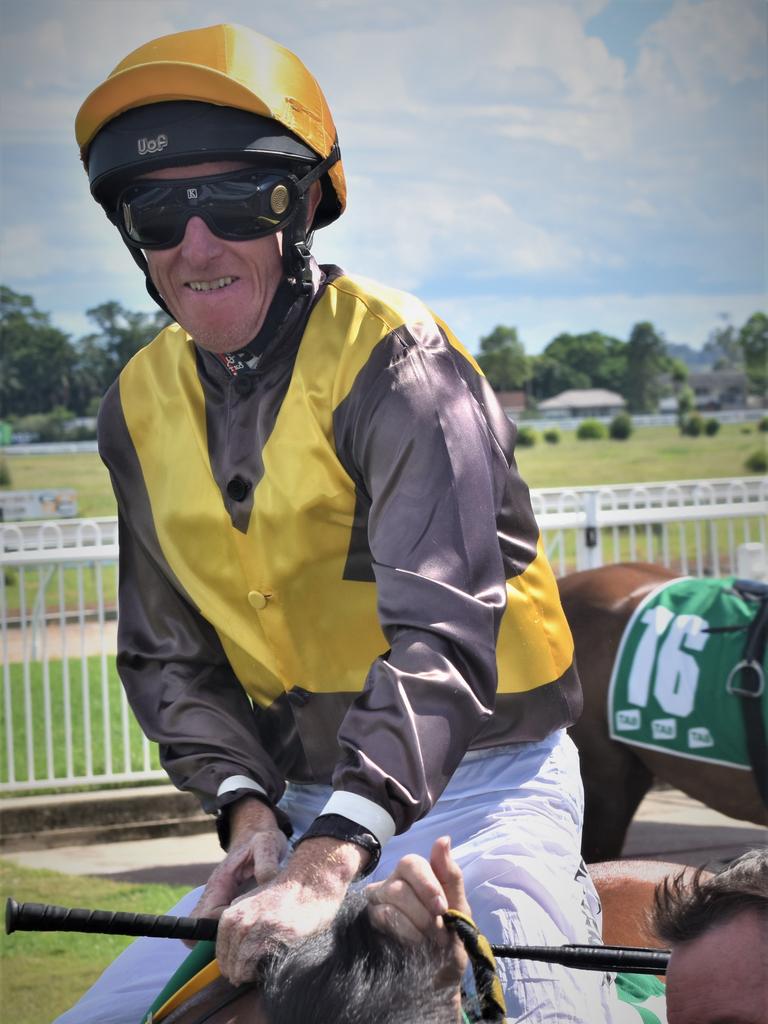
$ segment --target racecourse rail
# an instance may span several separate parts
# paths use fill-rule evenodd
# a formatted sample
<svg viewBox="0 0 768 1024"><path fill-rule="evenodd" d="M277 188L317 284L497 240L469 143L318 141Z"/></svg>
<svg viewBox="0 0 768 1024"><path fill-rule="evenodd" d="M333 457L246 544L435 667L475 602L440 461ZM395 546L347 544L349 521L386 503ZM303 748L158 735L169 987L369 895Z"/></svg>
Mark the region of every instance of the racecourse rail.
<svg viewBox="0 0 768 1024"><path fill-rule="evenodd" d="M114 663L117 605L116 589L118 549L117 522L112 518L0 523L0 562L2 581L0 604L0 644L3 656L3 696L0 705L0 730L6 750L0 762L0 791L11 792L147 780L165 780L155 749L140 732L117 679ZM619 561L653 561L690 575L768 575L765 561L768 508L768 479L755 476L532 491L532 502L548 554L558 575Z"/></svg>

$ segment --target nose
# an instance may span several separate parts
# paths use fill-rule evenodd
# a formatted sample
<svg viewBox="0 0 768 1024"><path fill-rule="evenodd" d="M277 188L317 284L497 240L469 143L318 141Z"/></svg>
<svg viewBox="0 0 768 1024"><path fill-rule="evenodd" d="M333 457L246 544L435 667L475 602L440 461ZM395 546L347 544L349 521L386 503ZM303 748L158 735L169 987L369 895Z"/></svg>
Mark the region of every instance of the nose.
<svg viewBox="0 0 768 1024"><path fill-rule="evenodd" d="M187 222L184 235L181 244L182 253L186 260L194 264L203 265L209 262L221 253L224 247L221 239L213 233L203 219L198 216L192 216Z"/></svg>

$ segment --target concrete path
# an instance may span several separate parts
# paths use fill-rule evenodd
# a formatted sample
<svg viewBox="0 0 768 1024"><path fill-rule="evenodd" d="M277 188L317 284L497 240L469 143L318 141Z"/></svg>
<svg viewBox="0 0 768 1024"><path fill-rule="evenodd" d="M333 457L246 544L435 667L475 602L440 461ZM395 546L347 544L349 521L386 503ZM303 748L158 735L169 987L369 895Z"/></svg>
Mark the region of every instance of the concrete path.
<svg viewBox="0 0 768 1024"><path fill-rule="evenodd" d="M643 802L631 827L623 856L672 861L696 866L705 863L712 867L718 867L748 849L767 842L766 830L721 815L675 790L657 790L649 794ZM29 868L45 868L71 874L93 875L128 881L163 882L193 886L203 882L222 855L213 829L207 834L8 853L4 857Z"/></svg>

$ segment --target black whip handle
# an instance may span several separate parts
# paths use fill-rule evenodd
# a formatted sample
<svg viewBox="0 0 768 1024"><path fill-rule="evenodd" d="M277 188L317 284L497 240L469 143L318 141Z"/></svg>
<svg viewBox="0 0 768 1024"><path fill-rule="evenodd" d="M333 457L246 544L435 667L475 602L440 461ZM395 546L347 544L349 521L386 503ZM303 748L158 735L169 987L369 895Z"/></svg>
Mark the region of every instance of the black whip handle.
<svg viewBox="0 0 768 1024"><path fill-rule="evenodd" d="M6 934L19 930L50 931L62 931L195 940L215 940L218 924L217 919L182 917L64 907L51 904L19 903L9 897L6 904Z"/></svg>
<svg viewBox="0 0 768 1024"><path fill-rule="evenodd" d="M642 974L665 974L670 953L666 950L638 947L581 945L565 945L552 947L540 946L522 946L490 945L495 956L549 962L576 969L600 971L618 971Z"/></svg>
<svg viewBox="0 0 768 1024"><path fill-rule="evenodd" d="M6 904L6 934L21 930L46 931L62 931L193 940L215 940L218 927L218 919L182 917L64 907L51 904L18 903L10 897ZM572 968L602 971L622 971L647 974L665 974L670 951L634 947L565 945L556 947L491 945L494 956L549 962Z"/></svg>

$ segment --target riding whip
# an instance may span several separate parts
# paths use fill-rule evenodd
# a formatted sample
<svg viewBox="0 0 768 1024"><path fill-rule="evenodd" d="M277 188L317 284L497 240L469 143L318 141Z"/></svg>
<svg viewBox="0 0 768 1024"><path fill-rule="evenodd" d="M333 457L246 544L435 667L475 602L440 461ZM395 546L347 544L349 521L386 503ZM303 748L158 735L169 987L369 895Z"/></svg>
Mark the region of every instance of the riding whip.
<svg viewBox="0 0 768 1024"><path fill-rule="evenodd" d="M64 907L51 904L19 903L9 897L6 904L6 934L21 930L42 931L61 931L192 940L215 940L219 923L217 919L182 917ZM492 953L498 957L550 962L577 969L603 971L626 971L634 973L664 974L670 951L640 947L572 945L554 946L525 946L491 945Z"/></svg>

